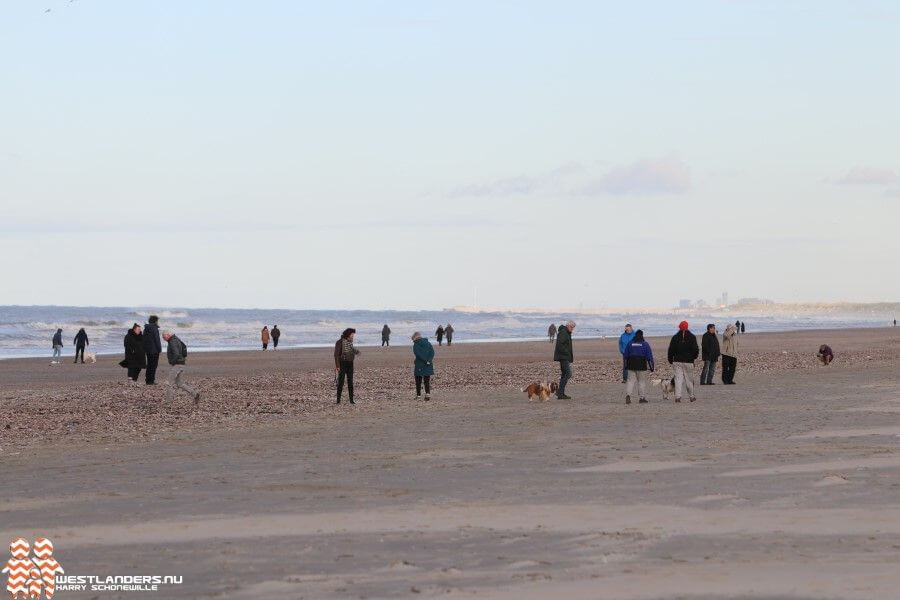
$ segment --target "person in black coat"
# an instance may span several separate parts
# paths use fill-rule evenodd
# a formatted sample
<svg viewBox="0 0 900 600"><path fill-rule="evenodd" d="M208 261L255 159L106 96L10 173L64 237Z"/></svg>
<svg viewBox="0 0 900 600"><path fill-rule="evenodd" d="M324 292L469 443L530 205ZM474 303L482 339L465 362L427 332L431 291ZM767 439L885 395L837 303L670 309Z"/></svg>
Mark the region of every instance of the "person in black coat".
<svg viewBox="0 0 900 600"><path fill-rule="evenodd" d="M682 321L679 325L679 331L672 337L668 350L668 362L673 365L675 384L675 402L681 402L682 388L684 387L688 393L691 402L696 400L694 393L694 376L693 365L699 354L700 350L695 336L689 329L688 321Z"/></svg>
<svg viewBox="0 0 900 600"><path fill-rule="evenodd" d="M155 315L150 315L148 324L145 324L142 335L143 347L146 354L146 360L145 383L148 385L155 385L155 377L158 365L160 353L162 349L158 324L158 317Z"/></svg>
<svg viewBox="0 0 900 600"><path fill-rule="evenodd" d="M146 366L146 354L143 343L141 326L135 323L131 329L127 332L124 338L125 358L119 364L128 370L128 376L131 380L136 382L142 369Z"/></svg>
<svg viewBox="0 0 900 600"><path fill-rule="evenodd" d="M713 378L718 360L721 353L719 343L716 332L716 328L714 324L708 324L706 333L702 336L701 345L701 357L703 361L703 366L700 379L700 385L714 385Z"/></svg>
<svg viewBox="0 0 900 600"><path fill-rule="evenodd" d="M80 328L73 341L76 349L74 363L79 362L79 355L82 364L84 364L84 352L87 345L89 345L89 339L84 328Z"/></svg>

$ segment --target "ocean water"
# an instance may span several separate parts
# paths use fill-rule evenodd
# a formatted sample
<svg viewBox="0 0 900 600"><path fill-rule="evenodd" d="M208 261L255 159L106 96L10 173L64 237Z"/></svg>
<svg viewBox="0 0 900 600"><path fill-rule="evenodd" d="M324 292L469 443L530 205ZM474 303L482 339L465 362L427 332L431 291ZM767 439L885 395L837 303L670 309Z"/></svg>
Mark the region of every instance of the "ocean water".
<svg viewBox="0 0 900 600"><path fill-rule="evenodd" d="M357 328L356 342L361 345L380 345L380 330L386 322L392 329L392 345L406 344L415 330L433 339L437 324L452 324L455 330L454 343L543 339L550 323L562 323L569 315L553 313L538 314L509 312L473 313L451 311L284 310L276 309L158 309L137 307L0 306L0 358L51 355L51 338L58 327L63 329L64 355L73 354L73 339L79 328L85 327L90 339L90 350L101 353L122 353L124 333L135 322L143 325L151 313L160 316L160 329L170 328L180 336L193 352L260 348L260 328L277 324L282 332L280 347L318 347L332 345L345 327ZM577 337L618 337L625 322L630 322L650 336L672 334L683 317L689 320L695 333L704 332L706 323L717 323L721 332L726 324L738 319L747 323L748 331L782 331L806 329L871 327L888 325L887 315L766 316L723 313L715 315L679 312L589 315L575 315Z"/></svg>

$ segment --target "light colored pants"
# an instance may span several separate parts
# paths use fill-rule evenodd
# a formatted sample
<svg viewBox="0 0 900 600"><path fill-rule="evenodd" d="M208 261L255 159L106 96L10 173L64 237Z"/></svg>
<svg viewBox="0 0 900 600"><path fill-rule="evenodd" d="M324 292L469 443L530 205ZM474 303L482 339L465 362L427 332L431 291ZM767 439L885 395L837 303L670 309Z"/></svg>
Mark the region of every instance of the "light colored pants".
<svg viewBox="0 0 900 600"><path fill-rule="evenodd" d="M62 347L61 345L54 345L53 348L53 358L61 357L61 353Z"/></svg>
<svg viewBox="0 0 900 600"><path fill-rule="evenodd" d="M639 396L641 399L645 398L648 378L648 371L644 370L641 371L627 370L626 393L627 396L631 396L633 393L635 385L635 381L637 381Z"/></svg>
<svg viewBox="0 0 900 600"><path fill-rule="evenodd" d="M694 367L693 363L674 362L673 365L675 384L675 398L679 400L682 396L682 387L683 385L690 398L694 398Z"/></svg>
<svg viewBox="0 0 900 600"><path fill-rule="evenodd" d="M171 404L174 400L174 396L176 387L184 391L194 397L197 395L197 391L192 388L185 383L183 377L185 369L184 365L173 365L169 371L168 382L166 393L166 401Z"/></svg>

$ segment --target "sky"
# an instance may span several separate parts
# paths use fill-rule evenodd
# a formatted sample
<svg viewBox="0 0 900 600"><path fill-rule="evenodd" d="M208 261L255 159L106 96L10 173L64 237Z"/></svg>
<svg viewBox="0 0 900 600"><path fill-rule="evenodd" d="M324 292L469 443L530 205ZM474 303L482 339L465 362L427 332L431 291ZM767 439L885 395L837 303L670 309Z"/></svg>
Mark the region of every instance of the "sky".
<svg viewBox="0 0 900 600"><path fill-rule="evenodd" d="M772 1L646 2L419 2L5 0L0 9L0 304L208 307L430 309L462 305L520 308L670 307L681 298L762 297L783 301L900 301L900 77L900 6L893 2Z"/></svg>

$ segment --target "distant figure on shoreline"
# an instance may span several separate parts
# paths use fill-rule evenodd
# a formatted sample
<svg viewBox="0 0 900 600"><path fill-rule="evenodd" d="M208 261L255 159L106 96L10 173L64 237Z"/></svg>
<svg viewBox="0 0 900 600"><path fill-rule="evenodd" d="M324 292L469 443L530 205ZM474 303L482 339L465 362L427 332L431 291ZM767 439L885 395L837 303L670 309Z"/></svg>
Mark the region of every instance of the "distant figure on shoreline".
<svg viewBox="0 0 900 600"><path fill-rule="evenodd" d="M694 393L694 362L699 355L699 349L695 335L689 329L689 322L681 321L678 328L679 330L671 339L668 350L668 362L673 365L675 384L675 402L681 402L683 388L688 392L691 403L697 399Z"/></svg>
<svg viewBox="0 0 900 600"><path fill-rule="evenodd" d="M895 318L893 321L893 326L896 327L897 325L897 321Z"/></svg>
<svg viewBox="0 0 900 600"><path fill-rule="evenodd" d="M736 320L734 325L736 330L738 333L740 332L741 322L738 320ZM727 327L726 330L727 332Z"/></svg>
<svg viewBox="0 0 900 600"><path fill-rule="evenodd" d="M384 324L381 334L382 340L382 347L386 346L390 347L390 340L391 330L387 324Z"/></svg>
<svg viewBox="0 0 900 600"><path fill-rule="evenodd" d="M452 339L454 331L452 325L448 324L444 329L444 333L446 337L448 347L452 344Z"/></svg>
<svg viewBox="0 0 900 600"><path fill-rule="evenodd" d="M432 345L427 339L422 337L420 332L416 332L412 335L414 360L414 377L416 389L416 400L421 399L421 391L423 380L424 380L425 395L423 400L430 401L431 379L434 374L433 362L434 356L434 350Z"/></svg>
<svg viewBox="0 0 900 600"><path fill-rule="evenodd" d="M551 324L548 329L548 336L550 343L553 343L555 340L557 332L557 328L555 324Z"/></svg>
<svg viewBox="0 0 900 600"><path fill-rule="evenodd" d="M128 377L134 382L136 382L142 369L146 367L146 356L143 344L142 331L139 324L134 323L132 327L124 337L125 359L118 364L127 370Z"/></svg>
<svg viewBox="0 0 900 600"><path fill-rule="evenodd" d="M59 364L61 357L62 350L63 346L62 337L62 329L58 328L56 332L52 338L52 344L53 352L51 364Z"/></svg>
<svg viewBox="0 0 900 600"><path fill-rule="evenodd" d="M824 344L820 346L817 356L821 363L826 366L832 362L834 358L833 352L829 345Z"/></svg>
<svg viewBox="0 0 900 600"><path fill-rule="evenodd" d="M189 394L193 399L195 407L200 399L200 393L188 385L183 379L187 353L186 345L176 336L169 330L165 330L162 335L163 339L167 342L167 360L171 367L169 372L168 385L166 391L166 403L170 405L174 402L175 389L178 388Z"/></svg>
<svg viewBox="0 0 900 600"><path fill-rule="evenodd" d="M745 322L742 321L740 325L740 331L742 334L745 333Z"/></svg>
<svg viewBox="0 0 900 600"><path fill-rule="evenodd" d="M703 366L700 379L700 385L714 385L713 378L718 360L721 353L715 325L713 324L708 324L706 333L702 336L701 343L701 357L703 361Z"/></svg>
<svg viewBox="0 0 900 600"><path fill-rule="evenodd" d="M343 332L339 340L336 342L334 351L335 367L337 375L337 399L336 404L340 404L345 380L347 383L348 395L350 404L355 404L354 399L354 394L353 377L355 357L361 352L353 346L353 339L356 332L355 328L347 328Z"/></svg>
<svg viewBox="0 0 900 600"><path fill-rule="evenodd" d="M572 333L576 325L574 321L569 320L558 328L553 360L560 363L560 379L557 391L557 398L561 400L571 400L571 397L567 396L565 392L565 388L568 381L572 375L572 364L574 360L572 337Z"/></svg>
<svg viewBox="0 0 900 600"><path fill-rule="evenodd" d="M442 343L445 331L442 325L439 325L437 328L435 334L440 347L441 345L442 347Z"/></svg>
<svg viewBox="0 0 900 600"><path fill-rule="evenodd" d="M626 370L626 391L625 404L631 404L631 396L634 391L635 382L637 382L639 398L639 403L647 403L646 392L648 376L647 371L654 372L655 366L651 347L644 339L643 330L637 330L625 350L624 355Z"/></svg>
<svg viewBox="0 0 900 600"><path fill-rule="evenodd" d="M273 345L273 351L277 349L281 333L277 325L274 325L271 331L271 338Z"/></svg>
<svg viewBox="0 0 900 600"><path fill-rule="evenodd" d="M736 326L729 324L723 335L722 342L722 383L728 385L734 384L734 378L736 370L738 347L737 330Z"/></svg>
<svg viewBox="0 0 900 600"><path fill-rule="evenodd" d="M635 336L631 323L629 323L625 325L624 331L620 336L618 343L619 352L622 357L622 383L626 383L628 375L625 356L625 352L628 346L632 341Z"/></svg>
<svg viewBox="0 0 900 600"><path fill-rule="evenodd" d="M74 363L79 362L79 355L82 364L84 364L84 353L86 348L89 344L88 336L84 328L80 328L73 341L76 349Z"/></svg>
<svg viewBox="0 0 900 600"><path fill-rule="evenodd" d="M267 326L264 326L261 331L262 350L266 352L270 339L270 333Z"/></svg>
<svg viewBox="0 0 900 600"><path fill-rule="evenodd" d="M159 357L162 350L158 325L158 316L152 315L148 319L149 323L145 324L142 336L147 359L147 365L145 373L145 385L155 385L155 377L158 366Z"/></svg>

